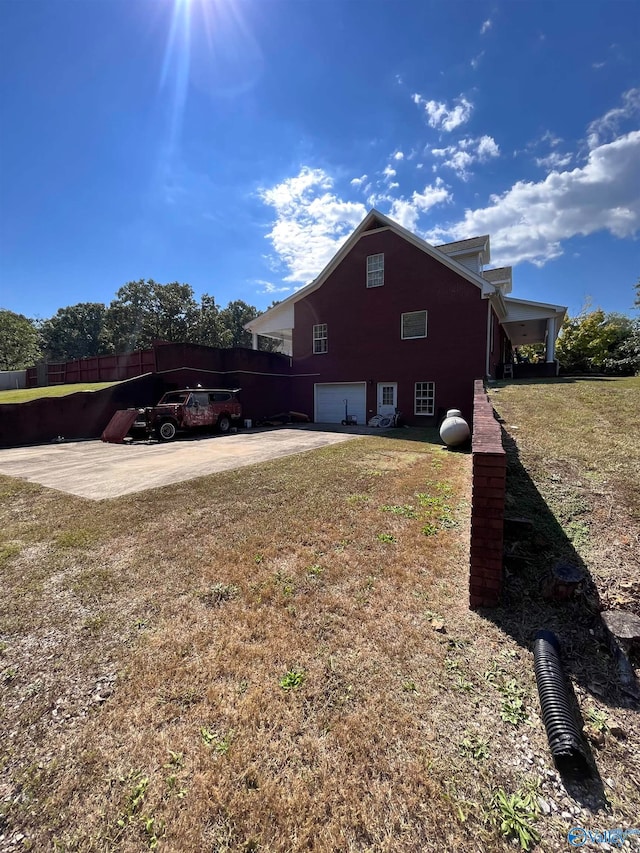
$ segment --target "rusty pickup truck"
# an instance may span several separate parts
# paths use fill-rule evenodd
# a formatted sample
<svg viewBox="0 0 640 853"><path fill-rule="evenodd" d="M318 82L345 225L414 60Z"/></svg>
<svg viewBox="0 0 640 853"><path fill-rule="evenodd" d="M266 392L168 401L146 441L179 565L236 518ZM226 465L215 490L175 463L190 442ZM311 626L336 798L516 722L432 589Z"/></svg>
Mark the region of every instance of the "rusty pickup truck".
<svg viewBox="0 0 640 853"><path fill-rule="evenodd" d="M155 435L159 441L167 442L173 440L179 432L186 432L196 430L214 429L223 434L228 433L233 425L240 422L242 415L242 407L236 395L241 389L213 389L196 388L166 392L156 406L139 409L132 431L144 431L149 435Z"/></svg>

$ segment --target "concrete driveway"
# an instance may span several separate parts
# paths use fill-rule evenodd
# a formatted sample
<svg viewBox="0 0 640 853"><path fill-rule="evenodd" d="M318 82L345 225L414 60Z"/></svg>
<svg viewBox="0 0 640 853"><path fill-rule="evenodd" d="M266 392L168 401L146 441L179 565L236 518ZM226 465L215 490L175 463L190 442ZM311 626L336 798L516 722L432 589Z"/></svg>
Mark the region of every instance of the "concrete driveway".
<svg viewBox="0 0 640 853"><path fill-rule="evenodd" d="M363 428L339 427L314 428L288 427L269 430L254 430L232 435L190 438L165 444L138 442L123 444L107 444L100 441L80 441L21 448L0 449L0 473L94 500L116 497L188 480L213 473L237 468L350 440L364 434L380 434L379 430Z"/></svg>

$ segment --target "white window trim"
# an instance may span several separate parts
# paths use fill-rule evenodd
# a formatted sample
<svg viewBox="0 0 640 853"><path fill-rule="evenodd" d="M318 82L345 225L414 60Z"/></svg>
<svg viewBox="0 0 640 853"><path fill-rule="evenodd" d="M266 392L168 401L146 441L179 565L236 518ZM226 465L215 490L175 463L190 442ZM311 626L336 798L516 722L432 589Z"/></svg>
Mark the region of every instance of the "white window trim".
<svg viewBox="0 0 640 853"><path fill-rule="evenodd" d="M422 339L427 337L428 329L428 313L426 309L423 309L415 311L401 313L401 339L406 340ZM405 336L404 331L404 318L409 315L414 314L418 314L423 312L425 316L425 322L424 326L425 332L423 335L417 335Z"/></svg>
<svg viewBox="0 0 640 853"><path fill-rule="evenodd" d="M367 256L366 263L366 284L367 288L372 288L382 286L384 285L384 253L379 253ZM382 273L381 280L374 283L370 283L374 280L378 273ZM376 266L372 266L375 260Z"/></svg>
<svg viewBox="0 0 640 853"><path fill-rule="evenodd" d="M326 323L321 324L317 324L313 326L313 354L326 354L328 351L328 327ZM316 343L319 343L324 341L324 349L316 349ZM324 335L318 332L324 332Z"/></svg>
<svg viewBox="0 0 640 853"><path fill-rule="evenodd" d="M396 390L396 386L393 384L386 385L382 383L381 392L381 404L384 406L393 406L395 402ZM391 400L389 401L385 400L385 392L389 391L391 392Z"/></svg>
<svg viewBox="0 0 640 853"><path fill-rule="evenodd" d="M435 394L436 390L434 381L421 381L414 384L414 415L417 416L432 417L435 413ZM426 385L431 387L427 389L426 398L423 391L421 394L421 401L429 400L429 393L431 390L431 401L430 412L418 411L418 385Z"/></svg>

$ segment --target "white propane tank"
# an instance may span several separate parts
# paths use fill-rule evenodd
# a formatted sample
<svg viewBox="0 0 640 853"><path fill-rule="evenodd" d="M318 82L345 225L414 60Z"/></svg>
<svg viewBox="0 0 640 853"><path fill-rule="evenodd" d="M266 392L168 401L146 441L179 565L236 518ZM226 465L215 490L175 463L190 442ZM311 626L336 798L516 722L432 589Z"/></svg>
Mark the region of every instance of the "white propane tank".
<svg viewBox="0 0 640 853"><path fill-rule="evenodd" d="M440 428L440 436L442 440L446 445L451 447L461 445L469 439L470 435L470 430L468 424L462 417L461 411L457 409L451 409L447 411L447 415Z"/></svg>

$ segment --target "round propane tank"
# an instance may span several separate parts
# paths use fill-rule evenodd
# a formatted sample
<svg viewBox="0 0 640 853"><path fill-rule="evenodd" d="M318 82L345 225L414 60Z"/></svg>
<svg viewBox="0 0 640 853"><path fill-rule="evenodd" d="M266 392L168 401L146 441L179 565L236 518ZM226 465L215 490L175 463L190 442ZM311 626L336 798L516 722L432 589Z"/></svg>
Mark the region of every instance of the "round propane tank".
<svg viewBox="0 0 640 853"><path fill-rule="evenodd" d="M451 447L460 445L466 442L470 436L470 430L466 421L462 418L460 409L451 409L447 411L447 415L440 428L440 436L442 440L447 446Z"/></svg>

